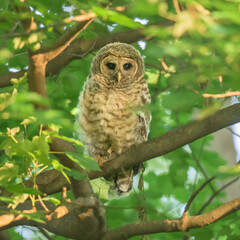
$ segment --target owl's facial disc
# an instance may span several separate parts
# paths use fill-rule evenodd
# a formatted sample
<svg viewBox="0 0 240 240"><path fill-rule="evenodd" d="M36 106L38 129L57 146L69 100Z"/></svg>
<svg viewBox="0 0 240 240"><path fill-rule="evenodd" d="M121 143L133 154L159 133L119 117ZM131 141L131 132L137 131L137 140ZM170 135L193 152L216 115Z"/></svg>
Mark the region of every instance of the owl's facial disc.
<svg viewBox="0 0 240 240"><path fill-rule="evenodd" d="M117 56L110 55L103 59L103 60L100 66L100 70L101 72L106 78L109 82L120 84L118 83L126 84L133 80L136 74L138 67L138 66L137 62L130 58L128 58Z"/></svg>

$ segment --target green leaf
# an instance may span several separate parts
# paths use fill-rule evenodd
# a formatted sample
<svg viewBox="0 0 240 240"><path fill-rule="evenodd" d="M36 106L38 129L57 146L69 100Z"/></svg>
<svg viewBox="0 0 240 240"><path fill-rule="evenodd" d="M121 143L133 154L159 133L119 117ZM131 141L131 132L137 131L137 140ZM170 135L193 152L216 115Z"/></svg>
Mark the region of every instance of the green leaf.
<svg viewBox="0 0 240 240"><path fill-rule="evenodd" d="M203 240L203 239L207 240L211 240L214 234L212 229L210 228L212 227L207 226L207 227L202 228L204 229L197 229L191 230L192 237L193 236L195 236L195 239L198 240Z"/></svg>
<svg viewBox="0 0 240 240"><path fill-rule="evenodd" d="M1 9L7 9L9 5L9 0L0 0L0 3Z"/></svg>
<svg viewBox="0 0 240 240"><path fill-rule="evenodd" d="M16 102L21 103L26 103L30 102L36 104L47 106L49 106L49 102L48 99L42 96L41 95L34 92L21 92L23 93L18 93L16 96Z"/></svg>
<svg viewBox="0 0 240 240"><path fill-rule="evenodd" d="M48 157L49 147L50 149L48 142L49 137L47 136L42 135L40 136L34 136L32 140L33 152L36 158L40 163L49 164L50 164L51 160Z"/></svg>
<svg viewBox="0 0 240 240"><path fill-rule="evenodd" d="M30 213L26 213L22 212L18 213L21 214L25 217L30 220L32 220L36 222L42 223L46 223L46 218L45 214L39 211L38 212Z"/></svg>
<svg viewBox="0 0 240 240"><path fill-rule="evenodd" d="M97 179L91 180L91 184L93 188L96 195L101 199L109 200L109 194L108 196L109 191L109 187L110 187L108 183L103 179L99 178Z"/></svg>
<svg viewBox="0 0 240 240"><path fill-rule="evenodd" d="M5 48L1 49L0 50L0 63L5 63L11 56L12 58L12 55L11 51ZM1 5L1 1L0 3Z"/></svg>
<svg viewBox="0 0 240 240"><path fill-rule="evenodd" d="M15 78L13 78L12 77L11 82L13 85L14 86L16 87L16 85L19 85L27 83L28 79L28 75L27 72L23 75L25 76L20 77L19 79Z"/></svg>
<svg viewBox="0 0 240 240"><path fill-rule="evenodd" d="M13 203L13 199L12 198L0 196L0 201L2 201L8 203Z"/></svg>
<svg viewBox="0 0 240 240"><path fill-rule="evenodd" d="M118 13L114 11L102 8L95 6L93 8L93 12L94 12L99 16L103 18L104 20L108 20L118 24L124 26L131 28L141 28L142 26L140 23L136 22L135 22L130 18L124 15Z"/></svg>
<svg viewBox="0 0 240 240"><path fill-rule="evenodd" d="M71 182L69 178L65 172L63 171L66 170L70 171L70 169L64 166L56 160L53 160L52 163L52 165L54 168L55 169L63 174L63 175L67 180L70 184Z"/></svg>
<svg viewBox="0 0 240 240"><path fill-rule="evenodd" d="M86 178L87 176L84 174L74 169L69 169L71 170L66 172L68 176L70 176L77 180L82 180Z"/></svg>
<svg viewBox="0 0 240 240"><path fill-rule="evenodd" d="M84 156L78 153L68 152L65 154L73 161L80 165L83 169L88 170L92 170L101 171L100 167L99 166L95 160L88 156Z"/></svg>
<svg viewBox="0 0 240 240"><path fill-rule="evenodd" d="M23 185L22 184L19 184L15 185L10 185L6 187L6 190L12 193L18 193L16 194L22 193L26 193L32 195L42 195L41 191L40 191L37 189L31 188L27 188Z"/></svg>
<svg viewBox="0 0 240 240"><path fill-rule="evenodd" d="M237 164L233 167L221 166L219 169L218 176L223 178L232 177L236 177L240 176L240 165L238 164Z"/></svg>
<svg viewBox="0 0 240 240"><path fill-rule="evenodd" d="M65 128L72 128L72 122L68 119L67 119L65 115L62 111L54 110L36 110L34 116L37 118L39 123L42 124L46 125L50 124L54 124L59 125Z"/></svg>
<svg viewBox="0 0 240 240"><path fill-rule="evenodd" d="M7 206L10 208L14 209L19 205L17 204L23 203L29 198L29 194L23 193L19 194L14 194L13 199L13 203L11 203Z"/></svg>
<svg viewBox="0 0 240 240"><path fill-rule="evenodd" d="M18 176L19 170L19 166L17 165L15 165L11 163L7 163L2 167L0 169L0 185L6 185L14 178Z"/></svg>
<svg viewBox="0 0 240 240"><path fill-rule="evenodd" d="M56 204L56 206L61 204L61 201L56 198L51 197L50 196L47 200L51 201L55 206Z"/></svg>
<svg viewBox="0 0 240 240"><path fill-rule="evenodd" d="M71 138L64 136L56 134L57 133L48 132L48 134L49 134L53 137L54 137L67 141L78 145L79 146L84 146L83 143L76 139Z"/></svg>

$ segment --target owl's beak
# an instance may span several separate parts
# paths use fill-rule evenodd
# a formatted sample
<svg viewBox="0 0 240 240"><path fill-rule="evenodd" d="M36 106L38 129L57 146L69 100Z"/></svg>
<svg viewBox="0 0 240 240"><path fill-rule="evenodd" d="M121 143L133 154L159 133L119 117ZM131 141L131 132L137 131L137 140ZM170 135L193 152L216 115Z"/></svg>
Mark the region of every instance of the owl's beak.
<svg viewBox="0 0 240 240"><path fill-rule="evenodd" d="M117 78L118 82L119 84L121 80L121 74L119 70Z"/></svg>

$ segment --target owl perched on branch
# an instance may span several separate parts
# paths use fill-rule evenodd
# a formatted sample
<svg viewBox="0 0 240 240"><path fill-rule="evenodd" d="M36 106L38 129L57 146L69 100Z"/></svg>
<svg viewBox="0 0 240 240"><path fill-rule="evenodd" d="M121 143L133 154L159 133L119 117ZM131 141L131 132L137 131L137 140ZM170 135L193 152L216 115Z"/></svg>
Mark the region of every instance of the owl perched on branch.
<svg viewBox="0 0 240 240"><path fill-rule="evenodd" d="M90 156L97 160L100 166L105 162L117 156L131 147L147 140L151 115L144 106L150 102L150 97L148 87L144 77L144 64L140 53L130 45L122 43L113 43L107 45L100 50L92 61L91 70L79 98L79 110L78 123L80 126L80 140L83 141ZM133 180L133 176L138 173L140 166L134 166L129 169L123 169L116 174L106 179L114 182L113 188L117 195L127 194L132 188Z"/></svg>

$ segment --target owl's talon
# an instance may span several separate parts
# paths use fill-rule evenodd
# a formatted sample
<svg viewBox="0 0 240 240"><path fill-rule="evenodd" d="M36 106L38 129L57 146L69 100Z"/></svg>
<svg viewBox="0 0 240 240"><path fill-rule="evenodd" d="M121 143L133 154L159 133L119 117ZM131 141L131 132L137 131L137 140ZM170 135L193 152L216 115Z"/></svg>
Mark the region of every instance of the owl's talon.
<svg viewBox="0 0 240 240"><path fill-rule="evenodd" d="M107 156L110 160L110 158L113 152L112 148L110 147L107 151Z"/></svg>

